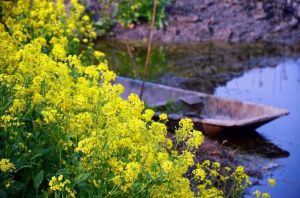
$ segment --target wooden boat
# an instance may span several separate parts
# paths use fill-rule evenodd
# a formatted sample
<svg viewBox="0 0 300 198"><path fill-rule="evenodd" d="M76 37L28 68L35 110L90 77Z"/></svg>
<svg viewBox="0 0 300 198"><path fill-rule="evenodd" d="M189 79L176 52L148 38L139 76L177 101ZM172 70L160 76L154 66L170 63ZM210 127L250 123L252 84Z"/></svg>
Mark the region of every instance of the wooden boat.
<svg viewBox="0 0 300 198"><path fill-rule="evenodd" d="M242 133L246 131L253 131L257 128L275 119L290 114L287 110L273 107L235 100L227 99L210 95L204 93L176 88L148 82L146 81L142 100L144 100L147 105L153 108L158 114L165 111L168 115L169 121L173 122L177 122L184 117L188 117L192 119L196 128L201 130L205 135L219 135L220 133L227 132ZM119 77L114 81L123 85L125 89L122 97L126 99L131 93L140 94L142 83L142 81L121 77Z"/></svg>

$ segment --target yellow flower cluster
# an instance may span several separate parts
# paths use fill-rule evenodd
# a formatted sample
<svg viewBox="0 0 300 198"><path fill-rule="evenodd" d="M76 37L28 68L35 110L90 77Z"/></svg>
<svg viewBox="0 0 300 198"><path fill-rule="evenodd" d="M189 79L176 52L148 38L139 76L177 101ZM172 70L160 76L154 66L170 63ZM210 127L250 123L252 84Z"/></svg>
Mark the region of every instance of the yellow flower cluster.
<svg viewBox="0 0 300 198"><path fill-rule="evenodd" d="M50 190L55 191L62 191L65 187L66 185L70 184L70 181L68 180L63 181L63 175L61 175L57 177L53 176L49 182Z"/></svg>
<svg viewBox="0 0 300 198"><path fill-rule="evenodd" d="M200 131L194 130L192 120L187 118L183 118L179 123L179 128L175 131L175 135L177 142L177 143L184 142L185 142L188 149L189 150L191 151L198 148L199 145L203 142L204 138L203 134Z"/></svg>
<svg viewBox="0 0 300 198"><path fill-rule="evenodd" d="M91 41L96 37L96 33L94 30L89 17L83 13L85 8L75 0L71 0L66 5L64 0L51 1L47 0L34 0L30 1L26 0L20 0L16 1L1 1L0 7L1 13L3 16L1 21L14 40L20 44L26 44L39 37L39 42L43 48L44 51L51 52L50 55L55 59L62 60L66 58L68 52L75 53L78 51L80 42L90 45L87 49L91 51L93 44ZM86 51L81 46L81 56L85 56ZM36 96L38 101L39 96Z"/></svg>
<svg viewBox="0 0 300 198"><path fill-rule="evenodd" d="M5 173L6 172L12 172L16 169L13 163L11 163L9 159L1 159L0 162L0 170Z"/></svg>
<svg viewBox="0 0 300 198"><path fill-rule="evenodd" d="M66 7L63 0L54 1L40 0L34 0L30 1L26 0L18 0L16 4L14 1L6 1L5 3L1 0L1 6L5 15L4 18L5 23L14 38L19 42L26 43L35 38L39 37L56 39L66 37L64 36L75 34L87 39L95 38L96 34L87 15L83 15L84 7L79 4L77 0L71 0Z"/></svg>
<svg viewBox="0 0 300 198"><path fill-rule="evenodd" d="M268 193L262 193L258 190L257 190L252 194L254 194L256 198L271 198L270 194Z"/></svg>
<svg viewBox="0 0 300 198"><path fill-rule="evenodd" d="M67 56L63 61L47 55L42 52L41 39L35 39L31 42L10 54L17 57L12 67L1 67L1 73L5 75L7 80L1 82L2 86L11 86L14 91L13 97L18 100L25 100L24 107L25 111L21 108L14 108L14 111L7 111L7 116L23 115L30 109L35 111L38 116L32 122L34 128L55 127L49 131L50 141L56 141L54 135L58 133L53 130L63 130L62 133L75 138L75 151L82 156L80 160L84 169L92 173L91 180L98 181L97 186L112 182L109 186L116 185L122 194L130 194L140 191L133 190L139 187L138 183L144 184L142 193L146 192L152 196L160 196L166 194L173 196L193 195L189 185L189 180L182 176L193 163L193 155L187 151L181 154L174 150L171 156L166 149L168 143L166 142L167 127L162 123L152 121L153 111L144 109L144 105L135 94L124 100L120 97L123 87L119 85L112 85L111 80L115 79L115 74L108 69L105 61L98 65L84 66L76 56ZM7 43L8 48L2 48L1 54L9 54L9 46L14 46L15 42ZM2 26L1 38L9 36ZM53 191L55 187L54 177L50 186ZM183 133L187 126L183 125L179 130ZM105 175L114 175L111 179L102 176ZM2 124L8 129L13 126ZM65 146L61 144L62 149L65 150Z"/></svg>
<svg viewBox="0 0 300 198"><path fill-rule="evenodd" d="M123 197L194 197L194 193L190 187L190 180L183 176L194 163L195 150L202 142L204 137L200 131L194 130L192 121L184 118L180 123L175 135L177 145L185 145L179 149L167 137L166 116L162 115L159 122L151 120L154 112L145 108L144 104L137 95L131 94L126 101L120 96L124 88L120 85L114 85L110 82L115 79L116 74L108 70L107 61L99 59L105 55L100 52L92 53L90 58L100 61L96 64L86 64L85 57L71 53L70 44L80 41L87 42L93 35L90 18L82 13L84 8L75 0L71 0L67 7L62 0L55 1L37 0L30 1L20 0L5 3L2 7L4 11L3 20L5 25L0 24L0 88L3 98L0 108L0 116L1 140L3 135L6 140L1 148L1 152L20 160L20 167L25 167L31 170L32 174L26 181L35 192L46 192L57 197L65 196L102 197L108 196ZM205 182L211 182L207 176L217 175L220 168L219 163L214 163L210 173L203 174L204 169L194 171L195 177ZM223 191L215 187L212 183L200 188L203 195L224 195ZM10 171L16 170L12 164L4 158L1 164L1 170ZM238 181L244 182L245 176L242 169L238 168L233 174ZM50 175L61 175L52 177L47 187L43 181ZM15 178L27 178L26 171L21 171L16 174L25 174Z"/></svg>
<svg viewBox="0 0 300 198"><path fill-rule="evenodd" d="M18 118L10 115L2 115L0 118L0 127L4 127L2 128L7 129L9 127L13 127L13 126L17 127L21 125L21 124L18 120Z"/></svg>
<svg viewBox="0 0 300 198"><path fill-rule="evenodd" d="M234 171L232 175L235 179L235 180L237 183L237 184L242 186L244 181L245 182L246 182L247 185L250 185L250 183L248 175L245 174L244 167L242 166L238 166L235 171Z"/></svg>
<svg viewBox="0 0 300 198"><path fill-rule="evenodd" d="M255 190L253 194L256 198L269 198L271 197L269 193L265 192L262 193L261 191L257 190ZM268 179L268 183L271 187L275 187L276 183L276 180L274 178L270 178Z"/></svg>
<svg viewBox="0 0 300 198"><path fill-rule="evenodd" d="M197 197L222 197L227 196L234 197L238 197L242 196L245 188L250 185L249 177L246 174L242 166L238 166L233 172L230 167L226 167L222 169L220 162L214 162L212 163L208 160L204 160L201 164L197 164L196 168L192 171L193 175L193 179L198 182L197 190Z"/></svg>
<svg viewBox="0 0 300 198"><path fill-rule="evenodd" d="M53 176L49 182L49 186L51 191L66 192L68 196L68 197L75 198L75 192L68 187L68 186L71 182L67 179L64 180L64 179L63 175L59 175L58 177Z"/></svg>

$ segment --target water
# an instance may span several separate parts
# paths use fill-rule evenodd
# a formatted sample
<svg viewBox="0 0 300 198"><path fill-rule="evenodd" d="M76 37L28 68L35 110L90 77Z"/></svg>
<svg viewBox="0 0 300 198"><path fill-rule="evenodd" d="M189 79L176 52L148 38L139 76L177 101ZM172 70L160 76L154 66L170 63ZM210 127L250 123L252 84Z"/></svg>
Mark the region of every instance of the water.
<svg viewBox="0 0 300 198"><path fill-rule="evenodd" d="M172 86L201 91L213 94L216 87L224 85L233 78L240 76L245 72L253 68L270 67L274 67L283 57L293 57L300 53L300 45L293 47L256 43L249 45L233 45L209 44L179 45L163 45L155 44L151 53L151 59L147 79L156 82ZM134 59L135 64L128 54L127 49L125 44L112 41L103 41L101 40L96 43L95 47L105 52L109 61L109 67L119 75L139 78L142 76L143 68L146 57L146 47L142 44L131 44L130 46ZM134 69L134 64L138 69Z"/></svg>
<svg viewBox="0 0 300 198"><path fill-rule="evenodd" d="M287 59L280 62L273 68L254 69L245 73L243 76L234 79L230 81L224 86L218 87L215 92L215 95L260 103L288 109L291 113L287 117L281 118L259 128L257 131L278 146L286 150L290 153L289 157L280 159L273 159L274 163L278 164L280 167L274 171L270 171L265 175L265 180L261 183L267 183L266 178L273 177L277 180L277 185L275 188L271 188L265 185L256 186L251 189L259 189L263 191L269 191L272 197L300 197L300 179L299 181L300 172L299 166L300 160L300 91L300 58L297 59Z"/></svg>
<svg viewBox="0 0 300 198"><path fill-rule="evenodd" d="M250 101L257 103L265 104L290 110L290 115L276 120L258 128L257 132L245 137L223 138L218 139L223 143L225 148L236 152L236 160L250 169L263 171L263 180L258 181L258 185L249 189L249 194L257 189L269 192L274 197L299 197L298 188L300 188L300 170L298 166L300 162L300 66L300 46L279 46L267 44L233 45L199 44L195 45L155 45L153 49L149 69L148 80L172 86L204 92L224 97ZM129 57L125 44L121 43L100 41L96 43L96 48L106 53L110 67L120 75L140 78L143 70L146 52L145 45L137 44L132 44L131 49L134 56L134 60ZM273 189L266 185L268 177L274 177L277 181L277 186ZM132 67L135 61L137 68Z"/></svg>

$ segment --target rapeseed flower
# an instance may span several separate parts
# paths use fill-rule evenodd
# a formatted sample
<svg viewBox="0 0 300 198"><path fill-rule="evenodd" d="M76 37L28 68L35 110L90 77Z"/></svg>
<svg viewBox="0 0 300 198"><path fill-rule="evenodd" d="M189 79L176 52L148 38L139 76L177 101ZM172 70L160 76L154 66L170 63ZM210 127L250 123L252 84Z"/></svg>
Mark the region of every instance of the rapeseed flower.
<svg viewBox="0 0 300 198"><path fill-rule="evenodd" d="M274 187L276 184L276 180L273 178L269 178L268 180L268 184L272 187Z"/></svg>
<svg viewBox="0 0 300 198"><path fill-rule="evenodd" d="M29 188L20 190L30 194L33 188L38 195L44 195L48 190L49 196L63 197L73 197L93 193L101 198L109 195L127 197L131 196L142 197L194 197L194 193L191 189L189 179L184 176L188 169L194 165L195 150L204 139L202 133L193 129L193 122L189 119L181 120L175 134L174 144L167 136L166 115L162 115L159 122L153 121L154 110L145 109L144 102L135 94L130 95L127 100L122 99L123 86L111 84L117 75L108 69L108 63L103 59L105 55L99 51L88 53L91 57L84 57L85 50L92 50L91 45L78 54L74 46L89 42L95 35L90 19L84 12L84 7L75 0L71 0L67 7L63 0L53 1L42 0L38 1L17 0L9 2L3 9L3 19L7 27L0 23L0 38L2 42L0 46L0 87L5 103L1 106L0 123L5 146L1 147L1 153L7 153L20 161L17 167L4 156L0 163L1 172L6 172L4 180L11 179L11 174L22 174L14 178L25 178ZM225 194L219 189L208 178L209 172L203 172L210 168L205 169L204 165L211 166L210 162L204 162L194 173L195 177L205 184L202 192L205 196L209 194L219 196ZM232 175L242 186L246 178L242 168L238 168ZM24 167L31 171L14 171ZM11 197L21 194L16 190ZM29 177L27 172L31 172Z"/></svg>
<svg viewBox="0 0 300 198"><path fill-rule="evenodd" d="M11 163L9 159L1 159L0 162L0 170L5 173L7 172L11 172L15 171L16 168L15 167L13 163Z"/></svg>

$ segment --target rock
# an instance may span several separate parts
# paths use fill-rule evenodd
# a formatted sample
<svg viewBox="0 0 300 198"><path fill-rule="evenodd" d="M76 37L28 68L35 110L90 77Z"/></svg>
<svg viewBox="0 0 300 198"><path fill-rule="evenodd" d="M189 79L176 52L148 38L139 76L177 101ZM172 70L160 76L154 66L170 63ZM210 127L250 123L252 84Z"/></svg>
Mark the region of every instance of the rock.
<svg viewBox="0 0 300 198"><path fill-rule="evenodd" d="M202 3L208 7L214 4L214 2L210 0L204 0L204 3Z"/></svg>
<svg viewBox="0 0 300 198"><path fill-rule="evenodd" d="M296 14L299 19L300 17L300 6L298 6L296 10Z"/></svg>
<svg viewBox="0 0 300 198"><path fill-rule="evenodd" d="M210 35L212 31L209 25L210 24L202 24L202 25L198 27L198 35L200 36L203 35L201 36L208 34L206 35Z"/></svg>
<svg viewBox="0 0 300 198"><path fill-rule="evenodd" d="M254 17L255 17L256 20L261 20L266 18L267 16L267 14L263 11L264 12L259 12L255 13Z"/></svg>
<svg viewBox="0 0 300 198"><path fill-rule="evenodd" d="M215 32L213 36L214 40L222 41L225 42L229 42L231 38L232 34L232 30L228 28L226 29L220 29L219 31Z"/></svg>
<svg viewBox="0 0 300 198"><path fill-rule="evenodd" d="M187 16L177 16L176 20L179 22L194 22L198 21L198 16L196 15L191 15Z"/></svg>
<svg viewBox="0 0 300 198"><path fill-rule="evenodd" d="M262 33L259 31L252 31L254 32L250 32L248 36L249 41L248 39L249 43L251 41L256 41L260 39L261 37L262 39Z"/></svg>
<svg viewBox="0 0 300 198"><path fill-rule="evenodd" d="M263 6L265 5L261 2L259 2L256 4L256 8L254 16L256 20L260 20L265 18L267 17L267 13L265 11Z"/></svg>
<svg viewBox="0 0 300 198"><path fill-rule="evenodd" d="M283 22L279 24L280 25L275 26L273 32L279 32L287 28L288 24L287 26L287 23Z"/></svg>
<svg viewBox="0 0 300 198"><path fill-rule="evenodd" d="M235 0L225 0L225 4L227 8L228 7L236 4L238 2Z"/></svg>
<svg viewBox="0 0 300 198"><path fill-rule="evenodd" d="M294 2L292 7L294 8L298 8L297 7L299 4L300 3Z"/></svg>
<svg viewBox="0 0 300 198"><path fill-rule="evenodd" d="M205 20L205 23L207 23L207 25L213 25L217 24L217 22L214 16L210 17L209 19Z"/></svg>
<svg viewBox="0 0 300 198"><path fill-rule="evenodd" d="M263 6L264 6L263 2L258 2L256 5L256 9L259 10L264 10Z"/></svg>
<svg viewBox="0 0 300 198"><path fill-rule="evenodd" d="M276 32L278 32L284 30L288 28L293 28L297 26L299 22L297 18L293 17L289 22L281 22L280 24L275 27L273 31Z"/></svg>
<svg viewBox="0 0 300 198"><path fill-rule="evenodd" d="M297 20L294 16L289 23L288 21L288 25L289 27L293 27L297 26L298 22L298 18Z"/></svg>

